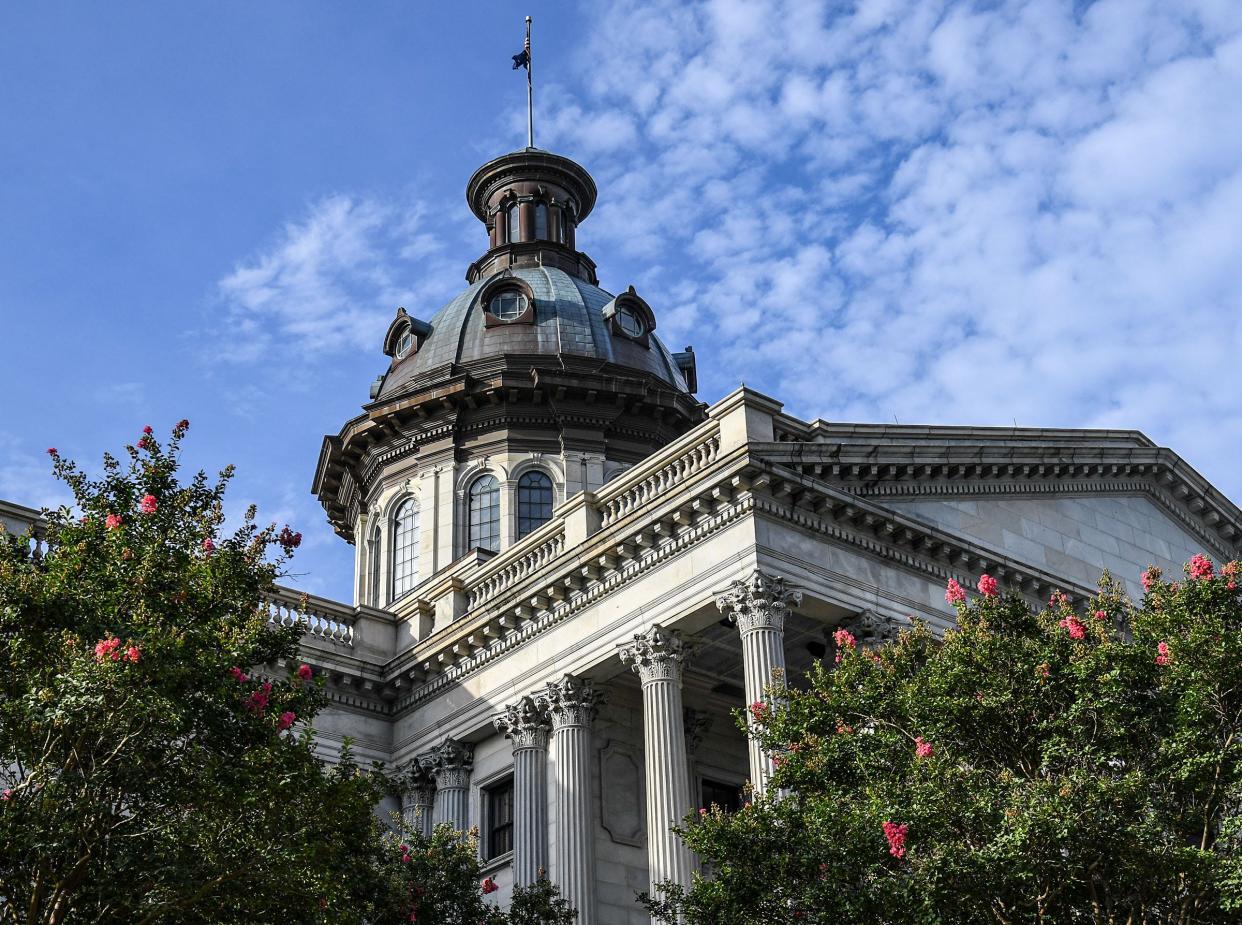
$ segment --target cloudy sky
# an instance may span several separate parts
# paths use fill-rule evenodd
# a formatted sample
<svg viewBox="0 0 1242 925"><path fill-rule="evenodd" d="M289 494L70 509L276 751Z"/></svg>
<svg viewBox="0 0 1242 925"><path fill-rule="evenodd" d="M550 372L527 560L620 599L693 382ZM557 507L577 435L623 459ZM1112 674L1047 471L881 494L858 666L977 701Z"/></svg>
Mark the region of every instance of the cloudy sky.
<svg viewBox="0 0 1242 925"><path fill-rule="evenodd" d="M589 4L235 3L51 3L0 6L0 363L0 497L38 507L64 497L48 474L47 445L91 463L150 423L161 431L188 416L192 466L239 465L232 499L307 535L293 584L347 598L352 549L333 536L309 489L321 437L355 414L382 367L381 337L397 304L426 319L458 289L486 239L462 200L465 180L480 162L525 144L524 81L509 68L528 11L535 17L537 144L578 159L597 177L601 202L578 236L611 291L633 284L656 310L660 333L673 349L695 345L703 400L713 401L744 380L803 417L836 420L1137 428L1177 451L1236 500L1242 500L1242 415L1237 372L1242 340L1242 7L1236 0L1053 2L714 2L597 0Z"/></svg>

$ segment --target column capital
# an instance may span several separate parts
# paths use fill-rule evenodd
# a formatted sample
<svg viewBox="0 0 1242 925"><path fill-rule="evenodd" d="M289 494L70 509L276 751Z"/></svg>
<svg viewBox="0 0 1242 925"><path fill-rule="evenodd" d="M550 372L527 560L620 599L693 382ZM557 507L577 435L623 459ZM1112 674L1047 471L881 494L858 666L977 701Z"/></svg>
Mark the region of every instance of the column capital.
<svg viewBox="0 0 1242 925"><path fill-rule="evenodd" d="M550 727L548 712L532 696L523 696L516 702L505 706L502 712L493 719L495 728L506 737L510 739L514 752L524 749L546 749Z"/></svg>
<svg viewBox="0 0 1242 925"><path fill-rule="evenodd" d="M644 685L653 681L668 680L680 682L684 663L689 654L690 648L677 631L667 629L654 624L647 632L634 634L632 642L619 644L619 653L622 663L636 672Z"/></svg>
<svg viewBox="0 0 1242 925"><path fill-rule="evenodd" d="M434 777L436 789L468 787L473 763L473 745L459 741L450 737L429 752L419 756L418 762Z"/></svg>
<svg viewBox="0 0 1242 925"><path fill-rule="evenodd" d="M696 752L706 733L712 725L712 719L707 713L691 708L684 708L683 713L683 722L687 751L691 756Z"/></svg>
<svg viewBox="0 0 1242 925"><path fill-rule="evenodd" d="M788 586L785 578L755 569L747 578L734 580L726 591L717 596L716 605L722 614L733 617L736 621L739 631L744 635L756 629L767 628L783 631L785 622L793 607L797 606L802 600L802 592Z"/></svg>
<svg viewBox="0 0 1242 925"><path fill-rule="evenodd" d="M886 615L881 615L870 609L864 609L842 625L854 637L857 645L865 649L875 648L897 637L901 627L900 622Z"/></svg>
<svg viewBox="0 0 1242 925"><path fill-rule="evenodd" d="M435 780L434 771L424 760L427 756L423 755L416 757L398 771L398 784L406 793L429 792L435 789Z"/></svg>
<svg viewBox="0 0 1242 925"><path fill-rule="evenodd" d="M538 698L538 703L548 714L554 730L571 726L589 727L604 699L603 692L584 679L565 674L561 680L548 683L544 691Z"/></svg>

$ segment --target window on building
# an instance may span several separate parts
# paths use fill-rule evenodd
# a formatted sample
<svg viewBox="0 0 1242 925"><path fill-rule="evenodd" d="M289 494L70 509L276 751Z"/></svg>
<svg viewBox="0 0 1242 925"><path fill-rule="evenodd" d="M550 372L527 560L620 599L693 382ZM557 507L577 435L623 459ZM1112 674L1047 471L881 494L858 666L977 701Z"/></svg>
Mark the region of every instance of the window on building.
<svg viewBox="0 0 1242 925"><path fill-rule="evenodd" d="M567 214L563 209L558 211L557 220L555 223L556 237L557 243L566 244L566 230Z"/></svg>
<svg viewBox="0 0 1242 925"><path fill-rule="evenodd" d="M637 312L628 306L623 306L617 312L617 321L622 331L628 336L634 338L641 337L645 330L645 324Z"/></svg>
<svg viewBox="0 0 1242 925"><path fill-rule="evenodd" d="M528 300L525 294L515 289L504 289L492 297L488 304L488 311L496 318L507 321L513 320L519 317L527 310Z"/></svg>
<svg viewBox="0 0 1242 925"><path fill-rule="evenodd" d="M368 542L367 551L369 567L369 577L367 593L369 605L378 608L381 604L380 597L380 582L381 550L380 543L381 537L380 528L377 523Z"/></svg>
<svg viewBox="0 0 1242 925"><path fill-rule="evenodd" d="M394 600L411 590L418 583L419 561L419 509L414 499L408 499L398 507L393 519L392 596Z"/></svg>
<svg viewBox="0 0 1242 925"><path fill-rule="evenodd" d="M468 526L467 549L478 548L498 552L500 543L500 493L498 480L493 475L484 475L473 482L468 493Z"/></svg>
<svg viewBox="0 0 1242 925"><path fill-rule="evenodd" d="M740 786L720 782L706 778L701 778L701 808L710 808L713 804L728 812L735 812L741 808Z"/></svg>
<svg viewBox="0 0 1242 925"><path fill-rule="evenodd" d="M539 240L546 240L549 238L548 229L548 208L546 204L542 203L537 203L535 207L535 238Z"/></svg>
<svg viewBox="0 0 1242 925"><path fill-rule="evenodd" d="M520 237L519 206L515 203L509 207L507 212L508 232L508 241L511 243L519 241Z"/></svg>
<svg viewBox="0 0 1242 925"><path fill-rule="evenodd" d="M486 828L485 849L485 860L490 860L513 850L513 803L514 787L512 777L484 790Z"/></svg>
<svg viewBox="0 0 1242 925"><path fill-rule="evenodd" d="M552 479L542 471L532 470L522 475L518 481L517 494L518 523L517 537L521 539L549 521L552 516L554 496Z"/></svg>

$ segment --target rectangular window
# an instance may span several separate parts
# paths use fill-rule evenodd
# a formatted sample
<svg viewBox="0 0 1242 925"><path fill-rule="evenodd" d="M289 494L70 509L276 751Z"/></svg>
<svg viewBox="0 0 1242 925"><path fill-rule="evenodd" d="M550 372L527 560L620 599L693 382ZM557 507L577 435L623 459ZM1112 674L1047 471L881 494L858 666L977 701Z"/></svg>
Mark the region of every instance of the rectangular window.
<svg viewBox="0 0 1242 925"><path fill-rule="evenodd" d="M709 809L714 804L727 812L736 812L740 807L741 803L739 786L703 778L701 778L701 807Z"/></svg>
<svg viewBox="0 0 1242 925"><path fill-rule="evenodd" d="M485 860L490 860L511 851L513 847L513 800L514 788L512 777L484 790L485 814L487 825L485 844Z"/></svg>

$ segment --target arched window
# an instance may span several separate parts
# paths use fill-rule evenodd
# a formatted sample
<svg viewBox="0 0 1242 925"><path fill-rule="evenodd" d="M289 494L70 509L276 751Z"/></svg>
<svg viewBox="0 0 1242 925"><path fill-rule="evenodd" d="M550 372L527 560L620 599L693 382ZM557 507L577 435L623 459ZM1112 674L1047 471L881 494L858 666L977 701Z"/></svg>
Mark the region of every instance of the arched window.
<svg viewBox="0 0 1242 925"><path fill-rule="evenodd" d="M509 207L507 212L508 230L508 240L510 244L519 241L520 236L519 213L519 207L516 202Z"/></svg>
<svg viewBox="0 0 1242 925"><path fill-rule="evenodd" d="M380 598L381 551L380 544L380 527L377 523L368 542L367 551L369 567L369 576L367 594L369 604L374 607L379 607L381 603Z"/></svg>
<svg viewBox="0 0 1242 925"><path fill-rule="evenodd" d="M468 493L468 526L467 549L478 548L498 552L500 543L500 495L499 484L496 478L489 474L480 477L473 482Z"/></svg>
<svg viewBox="0 0 1242 925"><path fill-rule="evenodd" d="M548 229L548 206L541 202L536 204L535 209L535 238L539 240L545 240L549 238Z"/></svg>
<svg viewBox="0 0 1242 925"><path fill-rule="evenodd" d="M392 596L394 600L408 592L417 584L419 576L419 509L414 499L408 499L400 505L393 517L392 532Z"/></svg>
<svg viewBox="0 0 1242 925"><path fill-rule="evenodd" d="M553 483L545 473L537 470L531 470L521 476L518 483L517 491L518 525L517 536L519 540L551 520L553 505Z"/></svg>

